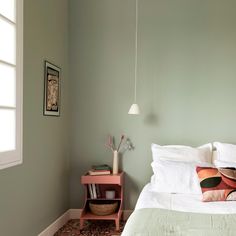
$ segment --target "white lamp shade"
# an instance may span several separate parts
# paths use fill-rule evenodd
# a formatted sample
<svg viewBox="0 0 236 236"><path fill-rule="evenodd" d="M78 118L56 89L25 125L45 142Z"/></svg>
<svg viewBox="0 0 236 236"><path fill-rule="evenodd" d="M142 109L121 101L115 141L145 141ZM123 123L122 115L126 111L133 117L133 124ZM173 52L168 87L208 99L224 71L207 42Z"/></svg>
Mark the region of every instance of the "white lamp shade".
<svg viewBox="0 0 236 236"><path fill-rule="evenodd" d="M128 114L136 115L140 114L140 110L138 104L132 104L129 110Z"/></svg>

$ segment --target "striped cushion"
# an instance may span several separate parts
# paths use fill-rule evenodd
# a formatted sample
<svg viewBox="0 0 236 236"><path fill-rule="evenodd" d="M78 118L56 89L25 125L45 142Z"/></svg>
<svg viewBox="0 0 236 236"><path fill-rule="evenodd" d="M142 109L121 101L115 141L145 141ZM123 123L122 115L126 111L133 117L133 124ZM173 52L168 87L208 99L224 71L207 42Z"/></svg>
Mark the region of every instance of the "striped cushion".
<svg viewBox="0 0 236 236"><path fill-rule="evenodd" d="M227 201L236 200L236 169L234 168L221 168L201 167L197 167L196 169L198 176L200 184L201 189L203 194L203 201Z"/></svg>

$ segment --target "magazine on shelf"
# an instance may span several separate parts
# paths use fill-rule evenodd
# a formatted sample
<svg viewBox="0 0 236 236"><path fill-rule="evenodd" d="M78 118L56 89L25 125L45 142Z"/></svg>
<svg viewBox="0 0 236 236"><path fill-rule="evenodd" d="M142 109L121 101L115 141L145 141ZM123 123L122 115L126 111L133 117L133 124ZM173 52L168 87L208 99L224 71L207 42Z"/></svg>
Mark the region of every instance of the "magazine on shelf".
<svg viewBox="0 0 236 236"><path fill-rule="evenodd" d="M88 188L90 197L92 199L94 199L94 197L91 184L88 184Z"/></svg>
<svg viewBox="0 0 236 236"><path fill-rule="evenodd" d="M95 184L93 182L92 186L92 190L94 198L95 199L97 199L97 194Z"/></svg>
<svg viewBox="0 0 236 236"><path fill-rule="evenodd" d="M101 198L102 197L101 194L100 188L98 184L95 184L96 191L97 195L97 198Z"/></svg>

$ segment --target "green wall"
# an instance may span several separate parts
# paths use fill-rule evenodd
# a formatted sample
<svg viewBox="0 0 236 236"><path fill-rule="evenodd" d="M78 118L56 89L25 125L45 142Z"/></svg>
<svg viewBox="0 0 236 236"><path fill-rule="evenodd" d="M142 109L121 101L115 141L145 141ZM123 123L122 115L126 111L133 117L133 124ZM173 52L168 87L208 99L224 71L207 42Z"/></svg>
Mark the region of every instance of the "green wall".
<svg viewBox="0 0 236 236"><path fill-rule="evenodd" d="M138 77L137 92L138 102L142 112L140 116L131 116L127 114L129 107L133 101L134 57L135 0L70 0L69 13L69 50L71 110L71 120L72 128L70 133L71 147L71 178L70 183L72 208L82 208L83 189L80 185L80 176L88 170L92 164L101 163L112 164L112 153L106 149L104 143L108 133L115 135L117 140L122 133L127 134L132 140L135 146L135 151L127 152L121 159L121 163L126 174L125 209L133 208L139 192L151 176L151 155L150 146L152 142L163 144L180 144L197 145L214 141L236 142L236 128L235 124L236 110L235 102L236 98L236 26L236 1L232 0L140 0L138 48Z"/></svg>
<svg viewBox="0 0 236 236"><path fill-rule="evenodd" d="M0 171L0 234L3 236L36 236L58 217L62 215L69 207L68 168L68 117L68 68L67 64L68 28L68 20L67 1L61 0L24 0L24 98L23 147L23 164L10 168L5 169ZM44 74L44 60L46 59L62 68L62 100L61 115L59 118L42 116L43 106Z"/></svg>
<svg viewBox="0 0 236 236"><path fill-rule="evenodd" d="M135 0L69 0L69 10L67 0L24 0L24 139L24 164L0 171L1 198L0 203L0 224L1 234L5 236L35 236L69 208L82 208L83 190L80 184L80 176L88 170L92 164L103 163L112 164L112 154L104 145L108 133L115 135L117 140L122 133L128 134L135 146L135 151L126 152L120 159L122 168L126 173L125 209L133 208L140 191L151 175L150 163L151 159L150 144L154 142L162 144L182 144L197 145L214 141L236 142L236 129L235 125L236 108L235 104L236 96L235 90L236 84L236 33L235 29L236 19L235 11L236 4L235 0L175 0L140 0L138 63L138 85L137 89L138 101L142 112L140 116L129 116L127 112L133 100ZM45 58L62 68L62 102L61 117L43 117L43 62ZM70 186L67 185L70 174ZM70 189L70 206L69 203L69 187Z"/></svg>

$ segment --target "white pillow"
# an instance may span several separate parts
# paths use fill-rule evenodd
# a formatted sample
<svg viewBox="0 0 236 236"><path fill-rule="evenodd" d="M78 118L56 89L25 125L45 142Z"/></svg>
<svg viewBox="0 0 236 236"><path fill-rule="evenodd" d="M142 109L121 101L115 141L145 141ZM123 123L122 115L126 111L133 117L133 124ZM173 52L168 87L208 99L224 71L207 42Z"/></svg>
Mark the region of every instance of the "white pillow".
<svg viewBox="0 0 236 236"><path fill-rule="evenodd" d="M161 159L178 161L191 162L206 162L211 163L212 155L212 145L210 144L206 144L202 146L195 148L189 146L173 145L161 146L156 144L152 144L151 147L152 151L153 161L161 160Z"/></svg>
<svg viewBox="0 0 236 236"><path fill-rule="evenodd" d="M196 171L196 166L213 166L208 163L197 163L183 162L175 161L159 160L151 163L154 174L151 178L151 186L152 190L157 192L176 193L181 193L202 194L198 178Z"/></svg>
<svg viewBox="0 0 236 236"><path fill-rule="evenodd" d="M215 167L220 168L224 168L231 167L236 168L236 162L224 162L226 161L215 160L214 163Z"/></svg>
<svg viewBox="0 0 236 236"><path fill-rule="evenodd" d="M219 160L229 162L236 162L236 145L232 144L216 142L213 143L214 147L216 147L217 155L217 160Z"/></svg>

